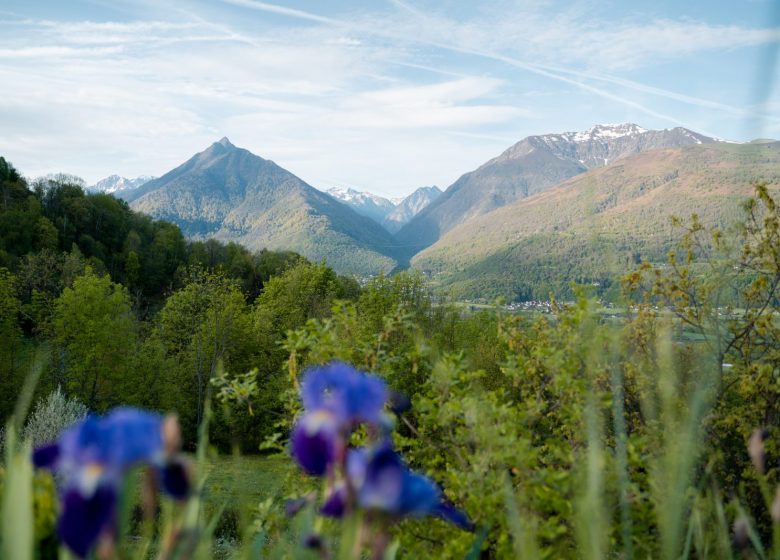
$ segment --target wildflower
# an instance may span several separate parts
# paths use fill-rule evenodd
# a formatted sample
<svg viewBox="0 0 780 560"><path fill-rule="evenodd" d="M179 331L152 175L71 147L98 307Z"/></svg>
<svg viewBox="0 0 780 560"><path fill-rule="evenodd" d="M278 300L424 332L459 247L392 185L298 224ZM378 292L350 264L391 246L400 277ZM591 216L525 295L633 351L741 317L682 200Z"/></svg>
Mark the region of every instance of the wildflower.
<svg viewBox="0 0 780 560"><path fill-rule="evenodd" d="M130 408L118 408L104 417L90 416L68 428L57 441L36 449L33 455L34 465L55 471L61 483L61 512L58 524L58 533L63 542L78 556L85 557L101 537L112 536L118 498L125 474L132 467L143 464L155 467L158 481L166 492L177 498L185 498L189 490L187 468L174 457L180 445L180 433L175 419Z"/></svg>
<svg viewBox="0 0 780 560"><path fill-rule="evenodd" d="M303 380L301 391L304 408L307 412L318 411L326 411L334 416L337 422L343 426L348 427L353 424L364 422L371 424L379 424L388 393L385 383L379 378L365 374L344 363L334 362L327 365L309 370Z"/></svg>
<svg viewBox="0 0 780 560"><path fill-rule="evenodd" d="M382 513L384 519L391 521L406 517L437 516L465 529L472 530L473 525L466 515L447 502L437 484L425 476L412 472L390 445L388 437L393 425L384 409L387 403L397 414L409 409L410 403L404 396L390 392L381 379L358 371L347 364L337 362L309 370L304 377L300 390L305 412L293 429L291 436L291 453L305 472L317 476L328 475L328 493L320 511L324 515L341 519L355 508ZM360 424L366 425L368 437L378 442L370 447L348 448L349 435ZM385 548L380 538L376 546L378 551Z"/></svg>
<svg viewBox="0 0 780 560"><path fill-rule="evenodd" d="M315 476L323 476L329 467L343 455L347 439L351 430L362 422L379 429L384 425L384 406L388 396L386 385L381 379L363 373L344 363L336 362L321 367L310 369L304 377L301 393L305 413L293 429L291 444L293 456L306 472Z"/></svg>
<svg viewBox="0 0 780 560"><path fill-rule="evenodd" d="M437 484L425 476L412 472L388 443L382 443L373 448L360 448L350 449L347 455L347 481L331 494L324 504L322 513L334 517L342 517L346 510L347 484L354 492L357 506L364 509L384 512L394 517L415 517L436 516L450 522L463 529L472 530L473 525L466 515L447 502Z"/></svg>

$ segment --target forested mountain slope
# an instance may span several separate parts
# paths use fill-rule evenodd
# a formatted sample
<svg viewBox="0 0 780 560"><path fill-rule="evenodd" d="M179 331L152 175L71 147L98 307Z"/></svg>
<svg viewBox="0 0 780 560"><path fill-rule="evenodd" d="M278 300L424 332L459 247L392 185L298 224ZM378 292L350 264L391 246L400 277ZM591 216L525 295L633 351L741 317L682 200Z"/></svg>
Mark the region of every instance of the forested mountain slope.
<svg viewBox="0 0 780 560"><path fill-rule="evenodd" d="M435 244L414 257L413 266L430 274L440 283L467 297L502 295L512 298L546 298L551 290L558 294L569 293L568 282L596 283L604 290L630 266L644 258L654 261L662 260L672 240L680 235L671 224L670 216L688 218L695 212L706 225L728 225L740 217L740 202L751 195L755 181L767 181L774 190L780 187L780 142L760 144L738 144L716 143L644 152L577 176L555 187L476 218L450 231Z"/></svg>

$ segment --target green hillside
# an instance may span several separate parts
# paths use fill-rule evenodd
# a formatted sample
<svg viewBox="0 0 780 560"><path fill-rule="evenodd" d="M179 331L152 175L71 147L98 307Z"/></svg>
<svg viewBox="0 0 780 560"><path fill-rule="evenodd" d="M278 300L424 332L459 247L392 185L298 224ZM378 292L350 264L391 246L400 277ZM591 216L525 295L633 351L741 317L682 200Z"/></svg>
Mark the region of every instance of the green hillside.
<svg viewBox="0 0 780 560"><path fill-rule="evenodd" d="M705 224L725 226L740 216L740 202L752 193L752 185L758 180L769 181L771 189L780 186L780 142L759 145L713 144L644 152L575 177L554 188L469 221L450 231L438 242L415 256L411 265L431 275L435 281L461 297L491 297L499 295L513 299L546 299L551 291L559 296L570 295L570 281L595 285L604 293L631 264L644 259L657 262L663 260L675 235L670 216L687 218L696 213Z"/></svg>
<svg viewBox="0 0 780 560"><path fill-rule="evenodd" d="M395 245L389 233L371 219L360 215L346 205L312 187L291 173L272 162L235 146L224 138L165 175L144 185L137 190L121 194L135 210L176 223L187 237L196 239L215 238L225 241L235 241L252 250L271 249L293 250L315 261L324 260L338 272L366 275L393 269L397 263L388 249Z"/></svg>

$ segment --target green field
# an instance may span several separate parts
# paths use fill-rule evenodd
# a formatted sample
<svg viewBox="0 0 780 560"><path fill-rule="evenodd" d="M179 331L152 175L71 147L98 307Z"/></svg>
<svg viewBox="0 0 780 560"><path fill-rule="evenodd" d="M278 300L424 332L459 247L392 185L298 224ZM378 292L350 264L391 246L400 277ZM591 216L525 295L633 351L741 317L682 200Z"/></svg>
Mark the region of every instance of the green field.
<svg viewBox="0 0 780 560"><path fill-rule="evenodd" d="M286 478L293 473L292 463L288 457L281 455L267 457L249 456L221 456L208 462L208 477L205 484L204 497L208 504L230 508L248 508L253 509L261 502L270 497L280 497L284 495L283 486Z"/></svg>

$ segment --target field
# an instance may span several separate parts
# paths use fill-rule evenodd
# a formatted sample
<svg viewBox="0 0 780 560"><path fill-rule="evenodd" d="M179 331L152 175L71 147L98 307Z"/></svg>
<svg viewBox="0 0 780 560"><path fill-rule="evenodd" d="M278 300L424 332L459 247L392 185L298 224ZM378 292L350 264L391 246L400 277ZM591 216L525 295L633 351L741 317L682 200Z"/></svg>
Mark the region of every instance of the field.
<svg viewBox="0 0 780 560"><path fill-rule="evenodd" d="M293 467L288 457L281 455L267 457L249 456L221 456L210 461L208 467L208 476L205 486L205 498L208 504L229 508L255 509L259 503L268 498L280 498L286 477L293 473Z"/></svg>

